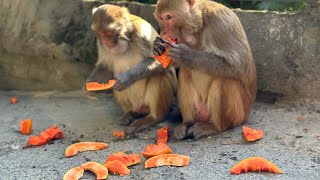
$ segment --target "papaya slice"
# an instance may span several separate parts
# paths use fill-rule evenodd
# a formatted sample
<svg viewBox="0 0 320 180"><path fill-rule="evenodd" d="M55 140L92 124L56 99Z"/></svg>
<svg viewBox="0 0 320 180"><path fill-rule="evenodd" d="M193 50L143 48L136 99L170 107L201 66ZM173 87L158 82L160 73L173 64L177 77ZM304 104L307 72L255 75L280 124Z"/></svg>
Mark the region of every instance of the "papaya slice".
<svg viewBox="0 0 320 180"><path fill-rule="evenodd" d="M12 104L16 104L18 102L18 98L17 97L14 97L10 98L10 103Z"/></svg>
<svg viewBox="0 0 320 180"><path fill-rule="evenodd" d="M244 126L243 127L243 135L245 140L248 141L255 141L262 138L263 136L263 131L258 129L254 129Z"/></svg>
<svg viewBox="0 0 320 180"><path fill-rule="evenodd" d="M145 148L145 149L142 153L142 154L145 158L149 158L155 156L165 154L172 154L172 152L171 148L167 145L163 143L159 143L158 145L152 144L151 144Z"/></svg>
<svg viewBox="0 0 320 180"><path fill-rule="evenodd" d="M70 145L65 151L65 155L66 157L70 157L75 155L79 153L79 152L95 150L100 150L104 149L108 147L108 144L100 142L81 142Z"/></svg>
<svg viewBox="0 0 320 180"><path fill-rule="evenodd" d="M116 131L111 134L115 137L124 137L125 136L125 132L121 131Z"/></svg>
<svg viewBox="0 0 320 180"><path fill-rule="evenodd" d="M76 180L80 179L83 176L84 170L85 169L80 166L76 166L78 167L75 167L67 171L68 172L64 174L63 180Z"/></svg>
<svg viewBox="0 0 320 180"><path fill-rule="evenodd" d="M31 134L32 128L32 120L30 119L24 119L26 120L22 120L20 123L20 132L23 134L27 134L25 135Z"/></svg>
<svg viewBox="0 0 320 180"><path fill-rule="evenodd" d="M39 134L39 136L30 136L28 141L24 147L25 148L29 147L30 146L40 146L45 144L54 139L58 139L63 138L64 134L63 133L57 126L54 125Z"/></svg>
<svg viewBox="0 0 320 180"><path fill-rule="evenodd" d="M117 160L112 160L114 161L110 161L105 164L105 168L106 166L108 170L114 174L120 174L118 175L123 176L131 173L130 172L130 171L125 164L124 165L121 161Z"/></svg>
<svg viewBox="0 0 320 180"><path fill-rule="evenodd" d="M105 164L107 164L109 162L116 160L118 160L128 167L129 166L139 163L141 160L140 156L139 154L135 154L127 155L126 153L122 152L117 152L119 153L112 154L106 159Z"/></svg>
<svg viewBox="0 0 320 180"><path fill-rule="evenodd" d="M81 166L84 170L88 170L91 171L96 174L96 179L100 180L101 179L106 179L108 176L108 169L103 165L96 162L88 162L81 165Z"/></svg>
<svg viewBox="0 0 320 180"><path fill-rule="evenodd" d="M162 143L167 144L169 137L169 127L167 126L162 127L161 129L157 130L157 134L158 136L157 140L157 144Z"/></svg>
<svg viewBox="0 0 320 180"><path fill-rule="evenodd" d="M162 55L158 56L159 55L154 55L154 58L159 61L162 65L163 68L167 68L172 62L172 61L168 56L166 52L168 50L165 50L165 51ZM167 38L167 40L173 43L175 43L177 42L169 38Z"/></svg>
<svg viewBox="0 0 320 180"><path fill-rule="evenodd" d="M94 82L90 82L86 83L86 90L89 91L93 91L106 90L112 87L114 86L112 85L114 85L116 81L114 80L109 80L108 83L103 84L103 83Z"/></svg>
<svg viewBox="0 0 320 180"><path fill-rule="evenodd" d="M239 174L242 172L246 173L246 172L250 171L254 172L255 171L263 171L275 173L279 174L282 173L281 169L276 166L276 165L264 158L260 157L251 157L240 161L230 169L230 173L233 174Z"/></svg>
<svg viewBox="0 0 320 180"><path fill-rule="evenodd" d="M190 158L186 156L177 154L163 154L165 155L160 155L152 157L149 159L145 161L145 168L150 168L162 166L185 166L189 165L190 161Z"/></svg>

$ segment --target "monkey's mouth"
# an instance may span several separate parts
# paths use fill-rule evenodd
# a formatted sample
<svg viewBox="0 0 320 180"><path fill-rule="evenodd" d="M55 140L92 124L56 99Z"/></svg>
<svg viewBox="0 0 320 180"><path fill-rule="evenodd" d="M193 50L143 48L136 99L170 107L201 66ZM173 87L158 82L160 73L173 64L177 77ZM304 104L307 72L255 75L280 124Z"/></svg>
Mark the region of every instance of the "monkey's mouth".
<svg viewBox="0 0 320 180"><path fill-rule="evenodd" d="M178 42L178 38L171 37L167 35L165 35L166 33L165 31L161 36L162 39L167 39L165 40L171 39L169 40L177 44Z"/></svg>

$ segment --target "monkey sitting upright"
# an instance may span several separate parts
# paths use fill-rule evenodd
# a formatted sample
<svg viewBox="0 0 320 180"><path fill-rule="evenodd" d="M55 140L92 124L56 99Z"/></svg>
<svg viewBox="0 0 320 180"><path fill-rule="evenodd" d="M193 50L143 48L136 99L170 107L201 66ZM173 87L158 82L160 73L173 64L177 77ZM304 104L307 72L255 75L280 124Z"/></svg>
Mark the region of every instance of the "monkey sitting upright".
<svg viewBox="0 0 320 180"><path fill-rule="evenodd" d="M169 38L176 41L176 44L158 38L154 43L154 53L159 56L164 52L165 48L168 50L167 54L172 61L181 68L179 70L177 95L183 122L175 128L174 135L176 138L181 139L191 135L197 138L221 132L239 125L248 118L250 112L256 95L256 69L247 38L240 21L234 12L221 4L208 0L159 0L156 7L154 15L160 24L161 29L160 33L164 39ZM142 76L139 74L135 74L135 78Z"/></svg>
<svg viewBox="0 0 320 180"><path fill-rule="evenodd" d="M96 81L94 82L105 83L112 79L116 80L114 87L114 95L117 101L121 106L125 115L121 118L122 124L130 125L125 131L130 134L152 125L162 120L162 119L168 111L173 99L176 83L176 77L175 72L172 68L165 70L158 65L161 64L153 59L152 46L153 42L158 34L150 24L141 18L130 14L126 8L113 5L103 5L92 10L93 20L91 27L96 34L97 38L98 56L98 60L95 68L86 81L89 82ZM140 74L139 79L130 75ZM125 77L119 74L126 72ZM130 87L125 90L122 89L130 85ZM121 92L116 90L123 90Z"/></svg>

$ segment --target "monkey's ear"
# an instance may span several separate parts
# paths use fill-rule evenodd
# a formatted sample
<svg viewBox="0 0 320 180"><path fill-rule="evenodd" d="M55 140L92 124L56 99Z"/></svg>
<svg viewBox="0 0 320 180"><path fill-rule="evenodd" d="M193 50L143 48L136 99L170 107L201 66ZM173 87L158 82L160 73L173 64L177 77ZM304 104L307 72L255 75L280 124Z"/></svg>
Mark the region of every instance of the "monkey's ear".
<svg viewBox="0 0 320 180"><path fill-rule="evenodd" d="M192 7L196 1L197 0L186 0L188 3L190 7Z"/></svg>
<svg viewBox="0 0 320 180"><path fill-rule="evenodd" d="M99 9L97 8L93 8L92 11L92 15L94 15L94 13Z"/></svg>

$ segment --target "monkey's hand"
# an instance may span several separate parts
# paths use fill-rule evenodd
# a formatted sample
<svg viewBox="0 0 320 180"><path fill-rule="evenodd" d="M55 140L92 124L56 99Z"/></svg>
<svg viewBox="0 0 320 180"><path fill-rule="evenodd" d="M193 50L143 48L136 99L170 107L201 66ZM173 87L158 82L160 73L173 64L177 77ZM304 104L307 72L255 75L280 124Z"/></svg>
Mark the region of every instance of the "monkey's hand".
<svg viewBox="0 0 320 180"><path fill-rule="evenodd" d="M129 87L134 81L133 79L130 71L129 71L122 73L115 76L115 79L116 81L113 87L113 89L118 90L116 91L121 91Z"/></svg>
<svg viewBox="0 0 320 180"><path fill-rule="evenodd" d="M159 56L160 56L164 53L165 49L163 45L164 41L159 37L157 37L153 44L153 54Z"/></svg>
<svg viewBox="0 0 320 180"><path fill-rule="evenodd" d="M184 44L175 44L170 42L166 40L162 40L165 42L162 44L158 43L158 44L163 46L168 50L167 53L168 57L174 62L180 66L182 65L183 66L191 68L194 68L194 66L197 62L196 63L197 59L197 51L192 49L186 45Z"/></svg>

